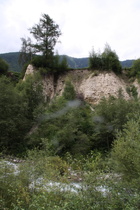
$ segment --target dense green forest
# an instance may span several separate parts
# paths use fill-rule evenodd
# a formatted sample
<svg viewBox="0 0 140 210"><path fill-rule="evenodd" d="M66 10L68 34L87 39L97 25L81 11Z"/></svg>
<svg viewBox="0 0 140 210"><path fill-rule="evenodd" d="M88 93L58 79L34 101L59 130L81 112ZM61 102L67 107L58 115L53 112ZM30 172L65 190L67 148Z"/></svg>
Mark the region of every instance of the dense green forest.
<svg viewBox="0 0 140 210"><path fill-rule="evenodd" d="M139 187L140 175L140 101L136 87L132 86L127 90L130 96L130 100L125 100L120 89L117 97L104 98L97 104L91 104L86 101L83 96L77 93L71 81L71 78L66 78L63 94L46 100L43 89L43 84L42 80L44 76L53 75L55 81L57 81L58 77L67 71L69 67L65 56L61 60L58 55L53 55L53 48L60 34L59 28L48 15L43 14L38 25L36 25L31 29L31 33L37 38L37 42L33 45L29 39L23 39L21 54L22 61L27 66L29 62L38 67L38 72L32 75L28 75L24 81L22 79L26 68L22 69L21 75L15 80L8 71L8 65L5 60L0 59L0 165L0 209L13 210L30 209L28 210L45 209L50 210L54 209L59 210L80 210L84 209L93 210L107 210L111 209L116 210L136 210L140 209L140 187ZM94 72L97 67L99 71L113 71L121 77L125 75L125 79L132 80L140 78L140 59L136 60L133 64L131 68L123 72L116 53L107 45L104 50L100 55L93 51L90 55L90 71ZM31 53L42 51L42 55L33 57ZM47 42L51 46L45 48ZM44 26L48 31L44 30Z"/></svg>

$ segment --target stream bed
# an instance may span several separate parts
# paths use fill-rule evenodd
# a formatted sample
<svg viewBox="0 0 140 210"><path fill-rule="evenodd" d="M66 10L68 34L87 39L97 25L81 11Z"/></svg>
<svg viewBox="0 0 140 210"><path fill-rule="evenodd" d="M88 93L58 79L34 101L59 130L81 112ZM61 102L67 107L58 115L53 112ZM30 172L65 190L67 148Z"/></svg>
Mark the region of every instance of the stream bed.
<svg viewBox="0 0 140 210"><path fill-rule="evenodd" d="M45 180L45 179L41 177L35 178L33 175L32 179L30 176L29 178L30 182L29 187L31 190L38 190L43 188L44 189L48 191L58 190L61 191L68 191L72 192L77 193L81 191L87 190L88 187L87 187L85 183L81 181L82 182L70 182L66 183L58 182L50 180ZM9 175L13 174L18 177L17 175L19 175L20 171L20 169L19 168L21 163L16 163L9 161L5 160L0 162L0 166L1 168L4 167L5 169L5 173L2 175L0 175L1 176L0 179L4 179L5 178ZM104 194L105 194L107 190L105 187L100 186L96 189Z"/></svg>

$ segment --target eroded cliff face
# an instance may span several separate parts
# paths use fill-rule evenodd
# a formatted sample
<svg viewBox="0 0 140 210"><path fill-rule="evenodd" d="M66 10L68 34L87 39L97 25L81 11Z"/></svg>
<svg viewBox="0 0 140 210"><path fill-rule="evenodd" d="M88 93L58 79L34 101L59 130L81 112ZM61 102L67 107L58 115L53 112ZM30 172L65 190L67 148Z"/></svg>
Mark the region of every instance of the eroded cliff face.
<svg viewBox="0 0 140 210"><path fill-rule="evenodd" d="M93 76L93 74L90 74L88 78L83 80L80 86L80 90L84 95L85 100L86 100L91 103L98 103L102 97L106 97L106 98L112 95L117 97L120 90L125 98L128 99L129 97L128 93L126 91L127 84L120 78L117 76L112 72L103 72L96 76Z"/></svg>
<svg viewBox="0 0 140 210"><path fill-rule="evenodd" d="M84 99L90 103L94 104L98 103L101 99L103 97L108 97L112 95L113 96L117 97L120 90L123 95L125 99L129 99L130 97L126 90L131 84L125 81L114 73L112 72L99 72L95 73L86 69L84 70L71 70L64 74L59 76L57 79L52 75L45 76L43 79L44 94L47 100L48 99L52 99L54 96L59 95L57 96L62 95L64 89L65 83L65 81L69 79L72 83L77 93L83 95ZM29 65L25 74L24 80L26 77L26 75L35 73L36 71L32 65ZM140 95L140 86L136 80L133 84L137 89L139 97Z"/></svg>

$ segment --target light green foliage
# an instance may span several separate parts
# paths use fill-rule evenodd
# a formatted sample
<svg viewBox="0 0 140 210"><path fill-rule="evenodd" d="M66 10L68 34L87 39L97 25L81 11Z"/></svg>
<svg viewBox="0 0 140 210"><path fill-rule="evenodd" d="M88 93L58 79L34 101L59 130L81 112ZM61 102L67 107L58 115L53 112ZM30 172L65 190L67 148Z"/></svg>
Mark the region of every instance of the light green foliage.
<svg viewBox="0 0 140 210"><path fill-rule="evenodd" d="M2 161L0 163L0 190L1 194L0 195L1 205L2 209L35 209L38 207L43 209L50 205L55 205L55 202L61 202L61 197L62 199L63 193L62 196L59 188L57 191L57 187L53 189L49 184L51 182L65 182L65 177L68 172L68 166L66 162L59 157L47 157L43 152L36 150L28 152L28 157L24 160L21 163L17 164L17 171L14 173L15 170L10 162ZM42 187L46 185L46 189Z"/></svg>
<svg viewBox="0 0 140 210"><path fill-rule="evenodd" d="M76 93L74 89L74 87L70 81L68 79L65 83L65 85L63 95L66 100L74 100L76 97Z"/></svg>
<svg viewBox="0 0 140 210"><path fill-rule="evenodd" d="M140 175L140 163L139 165L140 159L140 152L139 154L140 148L140 120L138 116L137 119L132 119L127 122L122 132L118 132L117 141L116 139L113 146L112 157L116 162L116 167L117 171L121 173L123 175L124 179L128 181L129 183L131 179L132 184L134 180L137 184L139 183ZM137 187L137 186L138 185L134 186Z"/></svg>
<svg viewBox="0 0 140 210"><path fill-rule="evenodd" d="M6 61L0 58L0 75L8 73L7 72L9 67Z"/></svg>
<svg viewBox="0 0 140 210"><path fill-rule="evenodd" d="M3 178L0 183L1 195L1 205L2 209L32 209L30 210L39 209L56 209L69 210L94 209L100 210L101 209L107 210L110 209L117 209L121 210L126 209L134 209L138 210L140 201L139 194L136 188L131 188L131 179L129 180L130 185L126 185L126 183L121 181L120 176L110 172L106 173L98 167L99 162L103 161L98 153L97 157L92 154L89 158L89 160L85 158L83 160L73 159L73 164L77 164L76 168L73 172L72 164L69 165L63 160L59 157L47 157L41 152L37 151L33 151L28 154L28 158L24 162L20 163L17 174L13 174L11 169L6 164L1 162L1 167L0 174ZM71 188L68 184L67 177L72 176L67 169L70 165L70 173L74 172L78 174L77 169L80 170L80 176L83 172L82 181L78 184L82 187L74 191L74 187ZM96 166L89 170L83 166L93 161ZM55 183L56 179L60 184L61 188L57 186L52 187L49 183ZM69 189L67 189L63 186L69 186ZM66 180L66 185L63 184ZM70 156L66 158L71 158Z"/></svg>

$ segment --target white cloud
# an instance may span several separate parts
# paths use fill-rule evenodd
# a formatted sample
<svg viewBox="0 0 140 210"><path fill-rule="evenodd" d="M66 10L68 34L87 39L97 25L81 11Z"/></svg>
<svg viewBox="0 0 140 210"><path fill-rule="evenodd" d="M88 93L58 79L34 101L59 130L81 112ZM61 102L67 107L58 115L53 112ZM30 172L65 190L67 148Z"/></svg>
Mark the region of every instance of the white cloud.
<svg viewBox="0 0 140 210"><path fill-rule="evenodd" d="M58 49L59 54L65 54L76 57L87 57L93 46L97 52L99 48L102 51L106 42L110 45L112 49L116 51L121 60L127 59L131 59L140 57L140 51L139 47L140 41L140 31L139 27L140 13L140 4L139 0L119 0L115 1L111 0L50 0L41 0L37 1L31 0L0 0L0 23L1 27L0 40L0 53L7 52L19 51L21 46L20 37L30 36L28 29L32 27L34 24L38 23L42 13L46 13L59 25L63 35L60 38L62 44L57 44L56 49Z"/></svg>

